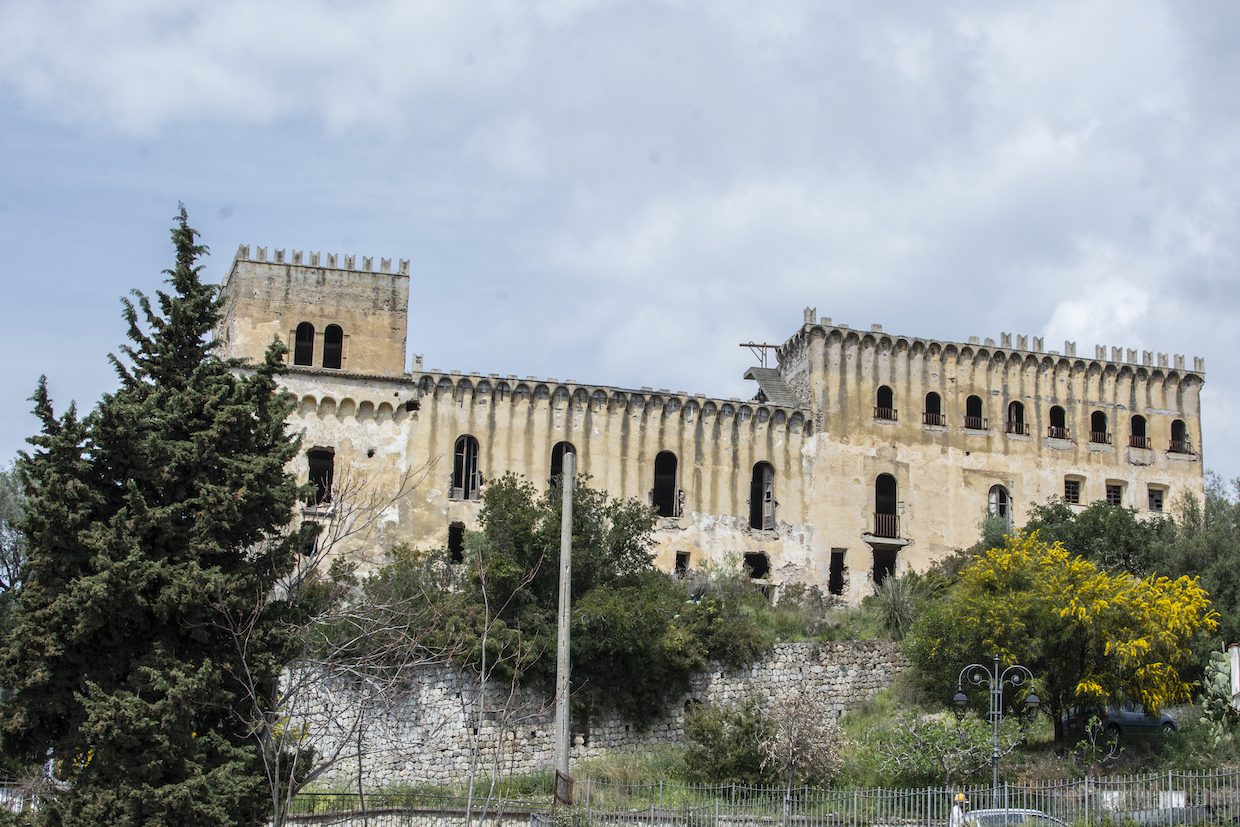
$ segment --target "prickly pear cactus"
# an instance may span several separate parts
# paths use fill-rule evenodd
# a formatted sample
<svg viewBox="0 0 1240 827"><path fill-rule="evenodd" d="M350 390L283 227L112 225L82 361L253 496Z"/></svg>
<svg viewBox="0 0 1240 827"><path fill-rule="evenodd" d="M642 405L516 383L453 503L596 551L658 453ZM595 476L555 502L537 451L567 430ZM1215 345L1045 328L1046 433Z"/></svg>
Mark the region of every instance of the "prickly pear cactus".
<svg viewBox="0 0 1240 827"><path fill-rule="evenodd" d="M1231 692L1230 663L1226 652L1214 652L1205 668L1202 683L1201 705L1203 723L1212 724L1228 731L1235 731L1240 723L1240 712L1232 704Z"/></svg>

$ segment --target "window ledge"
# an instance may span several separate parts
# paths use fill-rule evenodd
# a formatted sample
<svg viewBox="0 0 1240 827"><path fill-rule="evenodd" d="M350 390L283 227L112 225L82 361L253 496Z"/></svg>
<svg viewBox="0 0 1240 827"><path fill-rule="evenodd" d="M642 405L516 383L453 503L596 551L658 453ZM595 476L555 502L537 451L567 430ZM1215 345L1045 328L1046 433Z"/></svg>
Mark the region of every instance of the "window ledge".
<svg viewBox="0 0 1240 827"><path fill-rule="evenodd" d="M921 428L925 431L942 432L946 432L949 430L947 426L923 424Z"/></svg>
<svg viewBox="0 0 1240 827"><path fill-rule="evenodd" d="M1009 440L1021 442L1032 442L1033 439L1031 435L1026 434L1006 433L1005 438Z"/></svg>
<svg viewBox="0 0 1240 827"><path fill-rule="evenodd" d="M1166 452L1168 460L1179 462L1195 462L1199 461L1199 456L1194 453L1170 452Z"/></svg>
<svg viewBox="0 0 1240 827"><path fill-rule="evenodd" d="M1128 462L1133 465L1140 466L1148 466L1153 464L1153 453L1151 449L1144 448L1129 447L1127 454Z"/></svg>
<svg viewBox="0 0 1240 827"><path fill-rule="evenodd" d="M334 508L331 506L324 507L304 506L301 512L303 517L312 518L329 518L334 516Z"/></svg>
<svg viewBox="0 0 1240 827"><path fill-rule="evenodd" d="M991 434L990 429L976 429L963 427L959 430L965 435L978 436L987 436Z"/></svg>
<svg viewBox="0 0 1240 827"><path fill-rule="evenodd" d="M1050 448L1056 450L1071 450L1075 444L1071 439L1064 439L1048 437L1043 442Z"/></svg>
<svg viewBox="0 0 1240 827"><path fill-rule="evenodd" d="M1088 451L1095 453L1113 453L1115 449L1113 445L1102 443L1089 442L1088 445Z"/></svg>

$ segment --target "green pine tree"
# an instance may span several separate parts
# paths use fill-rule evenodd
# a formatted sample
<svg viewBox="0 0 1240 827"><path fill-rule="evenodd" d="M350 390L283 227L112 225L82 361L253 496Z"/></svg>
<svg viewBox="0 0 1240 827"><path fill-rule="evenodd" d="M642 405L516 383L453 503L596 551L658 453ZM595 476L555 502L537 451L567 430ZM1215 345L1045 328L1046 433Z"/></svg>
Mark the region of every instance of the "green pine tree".
<svg viewBox="0 0 1240 827"><path fill-rule="evenodd" d="M291 402L276 386L284 350L274 343L263 365L244 371L217 356L212 335L222 311L217 287L201 283L198 260L205 252L182 207L172 232L177 264L168 272L171 291L124 301L130 343L113 359L121 384L83 421L72 410L58 418L42 381L33 399L43 428L17 466L29 498L22 528L28 543L28 562L12 634L0 663L0 680L15 693L4 711L5 745L36 761L49 751L66 791L42 815L48 823L130 825L224 825L265 823L267 787L247 722L254 719L255 701L246 697L238 677L247 669L260 687L273 685L287 651L281 605L272 590L292 566L295 544L287 538L298 486L284 469L299 447L284 429ZM232 633L236 618L251 616L260 607L243 662Z"/></svg>

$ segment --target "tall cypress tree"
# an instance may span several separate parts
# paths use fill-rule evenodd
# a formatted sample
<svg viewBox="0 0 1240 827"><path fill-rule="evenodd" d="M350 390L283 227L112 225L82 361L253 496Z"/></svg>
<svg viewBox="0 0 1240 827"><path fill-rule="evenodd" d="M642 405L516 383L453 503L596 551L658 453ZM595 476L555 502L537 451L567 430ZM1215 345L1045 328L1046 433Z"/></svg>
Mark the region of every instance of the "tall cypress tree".
<svg viewBox="0 0 1240 827"><path fill-rule="evenodd" d="M172 290L123 302L129 341L113 359L121 384L85 418L55 414L42 380L33 400L43 427L17 465L29 497L23 528L29 543L28 564L12 634L0 664L1 683L15 691L4 713L5 744L38 761L49 750L67 789L45 814L49 823L129 825L251 824L265 822L266 784L245 724L254 712L237 677L247 672L260 687L274 683L287 645L273 588L291 568L295 544L287 537L298 485L284 469L299 448L284 426L292 403L276 384L284 349L274 343L262 365L247 370L216 355L213 334L223 307L216 287L201 282L198 259L205 254L182 206L172 232L177 264L167 272ZM258 606L261 621L251 625L243 656L231 630L238 617L251 617Z"/></svg>

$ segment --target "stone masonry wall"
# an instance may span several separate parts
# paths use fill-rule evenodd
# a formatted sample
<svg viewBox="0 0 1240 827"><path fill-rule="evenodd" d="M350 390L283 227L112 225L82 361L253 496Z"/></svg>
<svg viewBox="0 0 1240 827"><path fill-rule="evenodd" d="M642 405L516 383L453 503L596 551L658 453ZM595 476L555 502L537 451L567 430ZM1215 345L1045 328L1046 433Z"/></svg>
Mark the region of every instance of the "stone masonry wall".
<svg viewBox="0 0 1240 827"><path fill-rule="evenodd" d="M476 677L449 667L426 668L412 684L406 701L387 706L361 703L361 696L349 688L319 686L296 717L310 731L321 754L338 751L344 757L323 780L335 784L355 783L359 769L367 786L460 782L467 777L472 759L483 776L498 770L506 775L534 772L553 766L553 698L492 683L483 694L481 708ZM823 693L837 716L886 687L909 664L896 645L887 641L779 643L765 660L740 669L717 668L694 678L689 693L674 702L644 731L614 715L593 717L586 728L574 721L572 760L595 757L614 750L635 749L661 743L679 743L683 737L686 704L736 705L753 696L763 708L796 693ZM356 722L362 717L361 761L356 760Z"/></svg>

